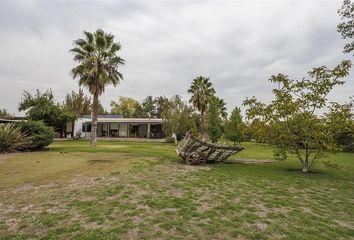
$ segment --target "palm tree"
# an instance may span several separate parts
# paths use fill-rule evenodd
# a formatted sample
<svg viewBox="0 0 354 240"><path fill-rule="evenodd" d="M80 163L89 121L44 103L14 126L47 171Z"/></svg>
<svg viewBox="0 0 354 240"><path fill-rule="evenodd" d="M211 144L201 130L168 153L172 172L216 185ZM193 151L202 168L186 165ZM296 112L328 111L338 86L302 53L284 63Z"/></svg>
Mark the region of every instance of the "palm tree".
<svg viewBox="0 0 354 240"><path fill-rule="evenodd" d="M223 99L220 98L216 96L212 96L213 99L217 106L217 108L219 112L221 117L225 120L227 119L227 115L228 115L227 111L226 104Z"/></svg>
<svg viewBox="0 0 354 240"><path fill-rule="evenodd" d="M195 78L192 83L188 92L192 94L191 98L190 98L189 102L193 104L193 105L201 114L201 134L203 139L204 139L204 135L205 115L210 97L214 95L215 91L211 83L208 78L202 76L198 76L200 77Z"/></svg>
<svg viewBox="0 0 354 240"><path fill-rule="evenodd" d="M80 86L84 86L88 88L93 97L91 113L92 118L91 137L91 146L96 146L97 138L97 114L99 106L99 101L98 97L105 91L105 87L109 84L113 84L115 86L123 79L123 75L118 70L118 66L124 65L124 59L118 56L117 54L121 47L120 43L114 42L114 35L105 33L102 29L98 29L93 33L84 31L84 39L80 38L74 41L74 48L70 50L74 55L74 61L78 62L78 64L72 71L73 79L78 78Z"/></svg>

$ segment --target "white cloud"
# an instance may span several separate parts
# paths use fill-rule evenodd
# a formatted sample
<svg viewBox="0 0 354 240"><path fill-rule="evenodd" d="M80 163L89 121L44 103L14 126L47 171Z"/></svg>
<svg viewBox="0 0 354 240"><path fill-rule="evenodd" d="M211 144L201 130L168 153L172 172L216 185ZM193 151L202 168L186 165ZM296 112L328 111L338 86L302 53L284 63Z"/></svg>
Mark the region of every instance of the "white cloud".
<svg viewBox="0 0 354 240"><path fill-rule="evenodd" d="M74 39L81 37L83 30L93 31L98 27L113 33L122 45L121 55L126 61L126 65L121 68L125 78L117 88L108 87L101 99L105 107L109 107L110 101L124 95L142 99L147 95L163 95L170 96L178 93L188 99L186 91L194 76L203 75L211 77L219 96L225 99L230 110L247 96L257 96L266 101L271 98L271 85L267 80L271 75L281 72L295 78L306 76L307 71L318 65L327 65L332 67L342 59L351 57L341 54L344 42L336 31L336 26L339 21L337 10L340 6L340 1L177 1L111 1L100 2L90 1L40 2L2 1L0 5L0 53L0 106L15 112L23 90L45 89L51 87L60 102L68 91L77 90L77 83L69 74L74 64L69 50ZM354 90L354 83L349 80L345 87L339 88L331 96L332 100L344 101Z"/></svg>

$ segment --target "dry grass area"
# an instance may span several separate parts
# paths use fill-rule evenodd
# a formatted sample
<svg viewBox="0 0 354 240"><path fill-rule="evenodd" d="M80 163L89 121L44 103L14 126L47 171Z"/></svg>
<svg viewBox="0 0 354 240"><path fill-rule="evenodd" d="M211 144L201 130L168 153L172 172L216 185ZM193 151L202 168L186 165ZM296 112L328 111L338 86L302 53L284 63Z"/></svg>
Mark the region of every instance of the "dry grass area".
<svg viewBox="0 0 354 240"><path fill-rule="evenodd" d="M173 152L173 146L161 143L150 143L146 146L149 150L138 154L139 150L134 148L134 143L102 142L95 152L91 150L86 151L86 144L79 153L77 146L84 142L62 143L57 142L51 147L54 151L46 152L0 155L0 239L354 239L354 201L353 154L340 154L333 156L338 159L338 168L334 169L318 165L318 171L310 174L303 174L296 169L297 162L250 164L245 163L221 164L200 167L186 166L179 163ZM243 159L257 159L257 155L246 152L239 156ZM248 149L256 152L265 146L248 145Z"/></svg>

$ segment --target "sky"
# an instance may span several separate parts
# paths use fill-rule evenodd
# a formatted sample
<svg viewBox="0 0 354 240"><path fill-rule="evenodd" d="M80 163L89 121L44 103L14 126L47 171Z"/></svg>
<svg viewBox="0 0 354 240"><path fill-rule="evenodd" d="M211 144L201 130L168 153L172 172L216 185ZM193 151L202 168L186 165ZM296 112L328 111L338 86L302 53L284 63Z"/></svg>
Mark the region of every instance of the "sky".
<svg viewBox="0 0 354 240"><path fill-rule="evenodd" d="M95 31L98 27L113 34L123 47L119 54L127 63L118 70L124 74L124 80L116 88L109 86L99 100L108 111L111 100L118 100L119 96L128 96L141 100L148 95L157 96L164 95L168 97L178 94L185 100L190 99L187 91L193 79L200 75L210 77L218 96L226 101L229 113L235 106L240 106L245 98L255 96L266 103L272 99L271 90L274 86L267 80L274 74L283 73L294 79L306 77L308 71L314 67L325 65L331 68L344 59L352 59L351 54L343 54L342 50L345 42L335 28L340 21L337 11L343 2L339 1L214 1L168 1L140 0L127 1L8 1L0 0L0 108L4 108L20 116L25 113L16 111L24 90L33 92L37 89L42 91L51 88L57 101L62 102L67 92L78 91L78 81L72 78L70 71L75 65L72 54L68 51L73 47L73 41L83 36L83 31ZM331 101L346 102L354 93L353 70L343 86L337 87L329 97Z"/></svg>

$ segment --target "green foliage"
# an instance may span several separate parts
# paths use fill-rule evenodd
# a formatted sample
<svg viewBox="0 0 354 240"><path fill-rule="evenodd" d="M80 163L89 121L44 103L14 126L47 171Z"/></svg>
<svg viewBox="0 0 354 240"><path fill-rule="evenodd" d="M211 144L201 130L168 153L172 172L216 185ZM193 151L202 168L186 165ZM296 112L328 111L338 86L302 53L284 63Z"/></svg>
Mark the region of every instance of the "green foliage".
<svg viewBox="0 0 354 240"><path fill-rule="evenodd" d="M164 103L163 108L162 116L164 120L163 129L166 137L171 137L172 133L176 133L178 140L182 139L186 133L186 132L191 131L194 133L196 132L196 126L193 117L192 118L193 109L184 102L178 94Z"/></svg>
<svg viewBox="0 0 354 240"><path fill-rule="evenodd" d="M104 92L106 85L111 84L116 86L124 76L118 71L118 67L124 64L124 60L117 55L121 48L120 43L114 42L114 35L107 33L100 29L97 29L93 34L84 30L85 39L80 38L74 41L75 47L69 51L74 54L74 59L78 64L72 71L73 77L79 79L79 85L87 87L92 95L100 95Z"/></svg>
<svg viewBox="0 0 354 240"><path fill-rule="evenodd" d="M118 101L116 102L112 101L110 105L111 107L111 113L114 114L120 114L127 118L138 117L140 111L140 115L141 113L141 107L138 101L130 97L128 97L120 96Z"/></svg>
<svg viewBox="0 0 354 240"><path fill-rule="evenodd" d="M204 136L205 114L207 110L209 101L212 96L214 96L215 92L211 82L208 80L210 79L202 76L198 76L200 77L195 78L192 83L189 89L188 88L188 93L192 94L192 95L189 101L201 114L201 134L203 138Z"/></svg>
<svg viewBox="0 0 354 240"><path fill-rule="evenodd" d="M31 138L30 142L22 147L22 150L40 150L49 145L53 142L54 132L52 128L45 125L43 122L39 121L23 121L15 124L20 128L22 133L26 135L31 137Z"/></svg>
<svg viewBox="0 0 354 240"><path fill-rule="evenodd" d="M227 111L226 104L223 99L220 98L216 96L212 96L211 99L212 97L214 102L215 101L219 112L221 117L225 120L227 119L227 114L228 116Z"/></svg>
<svg viewBox="0 0 354 240"><path fill-rule="evenodd" d="M165 109L164 108L169 100L167 97L163 96L159 96L154 98L151 96L147 96L143 101L141 105L142 114L140 114L144 117L158 118L162 118L163 113Z"/></svg>
<svg viewBox="0 0 354 240"><path fill-rule="evenodd" d="M253 120L250 125L249 125L247 130L249 135L249 138L259 143L264 143L268 142L268 136L269 128L264 122L259 119L253 119Z"/></svg>
<svg viewBox="0 0 354 240"><path fill-rule="evenodd" d="M64 108L60 107L59 104L55 103L54 97L52 91L49 89L42 93L38 90L33 95L25 90L23 96L23 97L18 109L20 111L26 111L26 115L30 120L39 121L43 121L46 125L54 127L55 130L61 133L66 129L66 124L68 120L72 120L74 116L68 111Z"/></svg>
<svg viewBox="0 0 354 240"><path fill-rule="evenodd" d="M327 124L330 134L334 138L335 146L341 150L350 152L354 151L354 122L353 118L354 114L354 98L352 97L350 102L342 105L337 103L331 103L328 113L326 113L327 120Z"/></svg>
<svg viewBox="0 0 354 240"><path fill-rule="evenodd" d="M153 117L162 118L166 110L166 106L169 106L169 101L170 101L167 97L163 96L159 96L154 99L155 109L156 109L154 115L151 116Z"/></svg>
<svg viewBox="0 0 354 240"><path fill-rule="evenodd" d="M8 109L2 108L4 109L0 109L0 117L11 117L11 114L6 110Z"/></svg>
<svg viewBox="0 0 354 240"><path fill-rule="evenodd" d="M344 122L336 121L331 121L331 114L325 114L321 116L316 115L317 112L324 109L327 105L327 96L335 86L345 84L341 79L349 74L349 70L352 64L348 61L344 61L333 69L329 69L324 66L313 68L308 75L313 79L290 80L287 75L280 74L271 77L270 81L274 83L278 84L278 88L273 89L273 93L275 98L271 103L267 105L258 101L256 98L246 99L243 105L248 106L247 115L248 119L252 119L259 118L271 127L272 131L271 142L281 149L295 154L301 163L304 172L308 172L323 155L324 151L328 149L332 150L336 143L333 128L343 127ZM344 109L336 105L335 110L336 114L342 116L350 116L342 111Z"/></svg>
<svg viewBox="0 0 354 240"><path fill-rule="evenodd" d="M231 114L230 118L225 124L225 138L233 142L235 143L233 144L239 143L245 139L245 135L246 125L243 123L240 108L236 107L235 107Z"/></svg>
<svg viewBox="0 0 354 240"><path fill-rule="evenodd" d="M8 152L12 152L20 149L28 144L30 140L27 135L21 132L21 129L13 124L0 124L0 153Z"/></svg>
<svg viewBox="0 0 354 240"><path fill-rule="evenodd" d="M342 22L337 26L337 30L341 35L343 39L350 39L351 41L344 46L344 51L345 53L349 53L353 51L354 49L354 41L352 40L354 35L354 3L349 0L344 0L342 7L338 11L339 14L342 20Z"/></svg>
<svg viewBox="0 0 354 240"><path fill-rule="evenodd" d="M288 159L288 155L286 150L282 148L279 148L274 150L274 154L273 155L275 160L280 161L284 161Z"/></svg>
<svg viewBox="0 0 354 240"><path fill-rule="evenodd" d="M214 143L218 142L218 141L222 135L222 122L220 116L220 112L218 108L218 103L215 101L211 100L209 104L207 115L207 123L208 125L207 130L210 140Z"/></svg>
<svg viewBox="0 0 354 240"><path fill-rule="evenodd" d="M143 100L142 105L142 109L145 114L149 117L153 117L156 116L157 109L156 108L156 103L152 96L148 96Z"/></svg>
<svg viewBox="0 0 354 240"><path fill-rule="evenodd" d="M71 112L75 119L81 117L82 115L86 115L91 113L91 98L85 95L84 91L80 88L78 92L77 93L73 91L72 92L67 94L63 103L63 108L70 112Z"/></svg>

